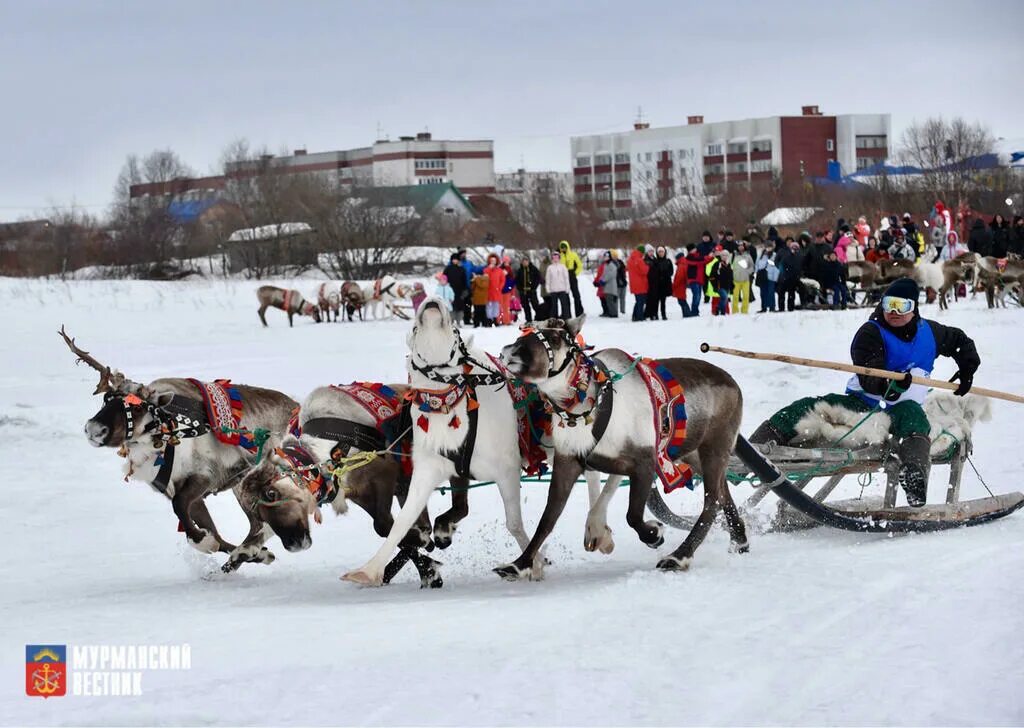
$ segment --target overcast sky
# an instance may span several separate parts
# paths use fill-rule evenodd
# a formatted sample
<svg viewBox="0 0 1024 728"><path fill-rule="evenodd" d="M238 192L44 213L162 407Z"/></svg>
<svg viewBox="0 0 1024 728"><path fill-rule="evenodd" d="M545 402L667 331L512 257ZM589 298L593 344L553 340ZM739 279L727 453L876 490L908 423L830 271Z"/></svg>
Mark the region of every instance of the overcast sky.
<svg viewBox="0 0 1024 728"><path fill-rule="evenodd" d="M99 214L109 205L113 183L126 155L170 147L200 173L213 173L222 148L238 137L275 151L303 147L312 152L369 145L381 130L392 138L428 129L438 138L493 138L496 169L569 169L569 135L629 129L640 105L652 127L685 123L686 115L702 113L707 121L799 113L801 104L818 104L824 113L891 112L895 137L914 117L961 115L986 122L997 137L1024 137L1022 1L896 2L649 2L561 1L285 2L63 2L0 0L0 221L44 215L49 205L77 203Z"/></svg>

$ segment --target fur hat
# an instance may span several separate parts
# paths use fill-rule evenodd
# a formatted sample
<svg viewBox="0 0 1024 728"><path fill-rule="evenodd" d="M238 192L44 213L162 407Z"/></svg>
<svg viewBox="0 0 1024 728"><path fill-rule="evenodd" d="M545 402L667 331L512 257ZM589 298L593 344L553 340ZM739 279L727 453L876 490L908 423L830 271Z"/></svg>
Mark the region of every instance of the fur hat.
<svg viewBox="0 0 1024 728"><path fill-rule="evenodd" d="M644 253L647 254L652 254L656 251L655 250L654 246L650 244L646 244L644 247Z"/></svg>

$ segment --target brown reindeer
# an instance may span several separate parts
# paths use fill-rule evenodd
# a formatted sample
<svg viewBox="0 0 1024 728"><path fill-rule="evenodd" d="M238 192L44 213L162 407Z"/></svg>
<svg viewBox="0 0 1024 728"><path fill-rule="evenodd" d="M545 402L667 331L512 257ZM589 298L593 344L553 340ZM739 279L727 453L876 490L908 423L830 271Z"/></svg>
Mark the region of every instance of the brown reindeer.
<svg viewBox="0 0 1024 728"><path fill-rule="evenodd" d="M92 446L116 448L126 460L126 477L145 482L168 498L191 545L204 553L221 552L230 554L224 570L232 570L247 561L269 563L275 558L262 544L267 535L261 523L242 505L249 518L249 533L239 547L230 543L219 534L203 501L204 497L236 486L241 476L249 469L251 457L246 450L223 442L214 435L197 384L189 379L164 378L142 385L109 368L78 347L62 328L60 334L76 357L100 373L100 380L93 394L104 394L104 405L85 423L85 433ZM233 385L241 397L244 410L238 427L253 431L259 428L281 431L286 429L296 402L280 392L241 385ZM285 542L285 547L293 551L297 545Z"/></svg>
<svg viewBox="0 0 1024 728"><path fill-rule="evenodd" d="M874 263L864 260L850 261L847 263L848 275L848 280L853 283L858 284L860 289L865 293L865 303L870 295L870 291L875 287L875 283L879 276L879 269Z"/></svg>
<svg viewBox="0 0 1024 728"><path fill-rule="evenodd" d="M942 263L942 270L943 282L938 292L940 309L948 309L947 293L952 289L954 300L958 300L957 290L959 283L973 283L975 278L975 272L978 256L974 253L964 253L951 260L947 260Z"/></svg>
<svg viewBox="0 0 1024 728"><path fill-rule="evenodd" d="M362 452L401 448L403 442L411 443L411 421L407 414L409 405L403 398L408 385L388 385L403 404L389 411L390 436L366 406L342 387L320 387L315 389L303 403L298 419L301 437L285 439L280 448L273 448L268 458L245 475L239 488L241 501L250 505L275 533L311 543L309 520L310 502L322 505L330 504L337 515L347 512L347 502L354 502L371 516L375 532L385 538L393 527L392 504L396 498L401 505L408 495L409 475L400 458L384 455L345 472L336 470L345 459ZM432 538L430 521L425 509L399 545L400 553L385 569L385 583L389 581L407 561L412 560L420 575L422 587L440 587L442 583L437 563L419 549L447 548L459 521L468 514L467 481L456 476L452 481L452 508L435 521ZM335 470L336 475L326 472L328 468ZM399 439L389 443L389 437Z"/></svg>
<svg viewBox="0 0 1024 728"><path fill-rule="evenodd" d="M333 282L322 282L317 291L318 307L323 318L328 322L332 321L331 314L333 313L333 321L338 321L340 314L340 307L341 299L338 290Z"/></svg>
<svg viewBox="0 0 1024 728"><path fill-rule="evenodd" d="M512 374L537 385L560 422L552 428L555 456L547 502L537 530L523 554L510 564L494 570L506 580L532 576L531 565L562 512L574 482L586 468L630 477L627 522L646 545L657 549L664 541L662 523L644 521L644 508L662 454L657 445L662 438L655 423L663 423L666 412L656 412L637 362L626 353L611 348L587 355L577 342L584 316L570 320L552 319L539 323L502 351L502 357ZM704 509L687 538L672 554L657 563L661 570L685 570L712 525L720 507L723 511L734 551L748 551L745 527L733 500L725 477L742 418L742 393L728 372L701 360L672 358L659 361L684 388L688 418L683 441L675 462L690 464L704 479Z"/></svg>
<svg viewBox="0 0 1024 728"><path fill-rule="evenodd" d="M353 281L346 281L341 284L340 292L341 298L344 304L347 317L349 321L353 321L353 314L358 314L359 319L363 321L363 308L365 304L365 297L362 287L357 283Z"/></svg>
<svg viewBox="0 0 1024 728"><path fill-rule="evenodd" d="M265 311L270 307L281 309L287 313L289 326L293 326L293 315L298 314L313 317L318 324L321 320L320 311L318 307L304 299L300 292L268 285L264 285L258 289L257 294L260 305L258 313L263 326L266 327Z"/></svg>
<svg viewBox="0 0 1024 728"><path fill-rule="evenodd" d="M977 258L976 267L978 282L984 287L988 307L993 308L1000 304L1005 305L1004 297L1007 290L1013 290L1019 301L1024 280L1024 262L1017 258L998 259L991 256Z"/></svg>

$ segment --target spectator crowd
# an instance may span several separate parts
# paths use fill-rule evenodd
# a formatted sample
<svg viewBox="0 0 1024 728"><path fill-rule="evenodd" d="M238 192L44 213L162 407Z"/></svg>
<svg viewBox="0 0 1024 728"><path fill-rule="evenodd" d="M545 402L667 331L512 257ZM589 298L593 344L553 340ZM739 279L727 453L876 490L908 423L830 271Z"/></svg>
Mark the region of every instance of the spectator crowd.
<svg viewBox="0 0 1024 728"><path fill-rule="evenodd" d="M1015 215L1011 224L1000 213L985 221L982 216L962 211L955 217L938 201L920 225L910 213L882 217L874 229L863 215L852 223L840 217L833 228L782 237L773 226L763 235L753 223L739 240L728 227L702 233L700 240L680 246L674 252L664 245L638 244L623 261L618 249L603 251L597 260L592 279L603 317L617 318L629 312L633 321L668 319L669 299L675 299L683 318L700 317L702 309L714 316L845 307L849 304L848 279L852 268L862 261L884 267L886 261L906 261L900 265L949 260L968 252L1005 259L1009 254L1024 256L1024 218ZM463 248L452 254L447 266L438 274L436 294L449 302L457 321L476 327L511 325L522 315L526 321L551 317L570 318L584 312L580 288L585 262L566 240L534 261L528 253L510 255L498 245L482 265L472 262ZM632 293L632 307L626 296Z"/></svg>

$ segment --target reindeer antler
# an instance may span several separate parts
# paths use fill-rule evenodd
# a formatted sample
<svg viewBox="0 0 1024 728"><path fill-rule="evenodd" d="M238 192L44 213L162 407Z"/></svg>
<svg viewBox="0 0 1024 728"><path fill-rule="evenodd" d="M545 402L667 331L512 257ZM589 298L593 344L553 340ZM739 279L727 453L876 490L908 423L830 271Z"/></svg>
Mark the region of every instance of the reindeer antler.
<svg viewBox="0 0 1024 728"><path fill-rule="evenodd" d="M97 394L111 390L112 386L110 381L111 377L111 369L101 364L87 352L77 347L73 338L69 337L66 333L63 324L61 330L58 332L62 337L69 348L77 356L76 363L85 363L100 373L100 379L93 394Z"/></svg>

